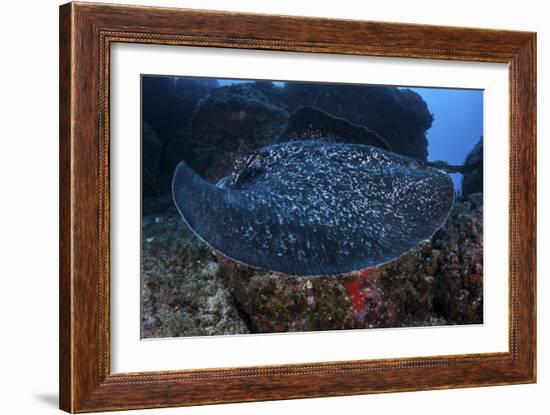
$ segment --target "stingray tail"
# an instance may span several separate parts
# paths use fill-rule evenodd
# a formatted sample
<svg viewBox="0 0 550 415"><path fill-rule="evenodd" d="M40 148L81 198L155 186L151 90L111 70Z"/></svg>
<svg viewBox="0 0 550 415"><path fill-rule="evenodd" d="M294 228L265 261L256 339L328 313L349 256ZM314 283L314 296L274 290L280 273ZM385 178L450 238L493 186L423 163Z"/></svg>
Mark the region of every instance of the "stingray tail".
<svg viewBox="0 0 550 415"><path fill-rule="evenodd" d="M474 170L483 169L483 159L475 162L462 165L450 165L443 161L425 162L426 166L433 167L444 171L448 173L460 173L464 174L470 172Z"/></svg>

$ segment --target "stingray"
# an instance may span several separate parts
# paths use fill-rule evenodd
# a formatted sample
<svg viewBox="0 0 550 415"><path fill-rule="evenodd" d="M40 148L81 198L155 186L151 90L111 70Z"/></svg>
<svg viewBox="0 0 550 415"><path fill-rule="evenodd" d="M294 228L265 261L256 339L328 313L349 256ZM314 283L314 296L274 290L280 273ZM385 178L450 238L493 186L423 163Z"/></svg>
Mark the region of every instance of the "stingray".
<svg viewBox="0 0 550 415"><path fill-rule="evenodd" d="M337 275L381 265L399 257L430 238L445 223L454 202L454 186L446 170L458 172L460 168L418 160L368 145L334 143L307 139L271 145L239 158L230 174L215 185L204 180L183 161L176 168L172 186L174 201L184 220L196 235L214 249L229 258L249 266L273 272L299 276Z"/></svg>

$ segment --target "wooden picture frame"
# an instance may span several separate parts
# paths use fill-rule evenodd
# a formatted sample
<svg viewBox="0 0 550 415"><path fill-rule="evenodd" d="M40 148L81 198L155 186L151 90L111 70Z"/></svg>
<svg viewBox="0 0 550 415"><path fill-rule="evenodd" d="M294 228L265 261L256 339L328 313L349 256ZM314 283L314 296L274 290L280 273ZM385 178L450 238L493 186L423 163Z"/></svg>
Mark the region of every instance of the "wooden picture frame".
<svg viewBox="0 0 550 415"><path fill-rule="evenodd" d="M328 396L527 383L536 382L536 211L536 34L524 32L249 14L100 4L70 3L60 7L60 408L69 412L83 412ZM116 42L151 44L203 46L340 54L507 63L509 67L510 177L509 352L357 361L292 364L276 366L135 373L110 373L110 339L109 154L109 92L110 46Z"/></svg>

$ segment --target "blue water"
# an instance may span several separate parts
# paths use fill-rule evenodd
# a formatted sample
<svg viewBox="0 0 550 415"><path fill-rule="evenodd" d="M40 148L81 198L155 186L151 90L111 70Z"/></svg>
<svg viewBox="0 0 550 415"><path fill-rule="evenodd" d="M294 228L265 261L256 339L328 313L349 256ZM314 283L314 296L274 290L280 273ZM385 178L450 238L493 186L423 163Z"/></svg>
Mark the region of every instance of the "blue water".
<svg viewBox="0 0 550 415"><path fill-rule="evenodd" d="M435 116L432 126L427 132L428 144L428 160L440 160L459 165L463 164L466 157L483 134L483 90L432 88L410 88L421 96L427 104L430 112ZM461 174L451 174L457 191L461 191Z"/></svg>

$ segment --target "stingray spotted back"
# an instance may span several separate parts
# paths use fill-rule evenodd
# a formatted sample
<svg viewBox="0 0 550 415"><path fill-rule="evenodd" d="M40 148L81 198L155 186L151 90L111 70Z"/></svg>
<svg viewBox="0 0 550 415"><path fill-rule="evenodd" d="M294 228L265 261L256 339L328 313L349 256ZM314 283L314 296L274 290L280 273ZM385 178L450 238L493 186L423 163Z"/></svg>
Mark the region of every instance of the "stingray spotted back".
<svg viewBox="0 0 550 415"><path fill-rule="evenodd" d="M240 161L229 177L219 187L206 182L183 162L177 167L173 180L173 196L181 215L195 233L213 248L228 257L250 266L291 275L337 275L382 264L398 257L432 236L444 223L450 212L454 199L454 187L451 179L444 171L421 164L416 160L366 145L329 143L317 140L289 142L266 147Z"/></svg>

